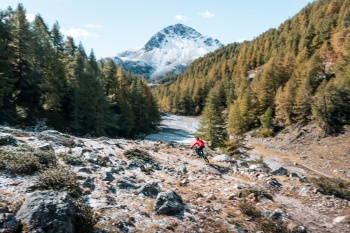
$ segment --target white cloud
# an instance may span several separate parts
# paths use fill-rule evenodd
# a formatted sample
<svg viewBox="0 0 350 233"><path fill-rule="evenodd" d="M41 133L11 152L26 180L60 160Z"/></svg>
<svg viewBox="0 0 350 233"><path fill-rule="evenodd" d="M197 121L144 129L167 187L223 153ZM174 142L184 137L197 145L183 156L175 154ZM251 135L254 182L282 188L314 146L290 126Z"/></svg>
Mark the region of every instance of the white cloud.
<svg viewBox="0 0 350 233"><path fill-rule="evenodd" d="M210 18L215 17L215 14L211 13L207 11L204 12L199 13L199 15L200 15L204 18Z"/></svg>
<svg viewBox="0 0 350 233"><path fill-rule="evenodd" d="M77 38L82 37L86 39L87 38L91 37L95 38L100 36L99 35L92 33L89 32L83 29L79 28L71 28L68 30L62 30L62 33L68 36L70 36L74 38Z"/></svg>
<svg viewBox="0 0 350 233"><path fill-rule="evenodd" d="M35 19L35 14L26 14L26 18L29 22L33 22Z"/></svg>
<svg viewBox="0 0 350 233"><path fill-rule="evenodd" d="M241 43L247 40L248 39L242 38L241 39L237 39L236 42Z"/></svg>
<svg viewBox="0 0 350 233"><path fill-rule="evenodd" d="M187 19L188 17L184 15L177 15L176 14L175 19L182 21L188 20Z"/></svg>
<svg viewBox="0 0 350 233"><path fill-rule="evenodd" d="M89 28L101 28L101 25L95 24L86 24L88 25L84 25L84 27Z"/></svg>

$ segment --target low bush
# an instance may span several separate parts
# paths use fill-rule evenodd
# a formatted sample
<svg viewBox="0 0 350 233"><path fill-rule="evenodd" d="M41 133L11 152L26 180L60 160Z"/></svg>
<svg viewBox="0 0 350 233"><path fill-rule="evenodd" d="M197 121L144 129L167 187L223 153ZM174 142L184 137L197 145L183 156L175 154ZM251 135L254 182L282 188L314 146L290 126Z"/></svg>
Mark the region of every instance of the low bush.
<svg viewBox="0 0 350 233"><path fill-rule="evenodd" d="M273 220L265 217L263 217L259 219L258 218L257 225L258 230L263 231L261 232L276 233L295 233L299 231L297 231L288 229L288 228L285 222Z"/></svg>
<svg viewBox="0 0 350 233"><path fill-rule="evenodd" d="M145 151L138 149L131 149L124 152L125 157L131 160L139 160L146 162L153 161L152 157L150 155L147 151Z"/></svg>
<svg viewBox="0 0 350 233"><path fill-rule="evenodd" d="M91 233L95 231L94 227L98 222L100 220L100 216L96 213L94 212L90 206L86 204L83 198L80 198L75 201L75 205L77 209L76 215L75 218L77 229L77 233Z"/></svg>
<svg viewBox="0 0 350 233"><path fill-rule="evenodd" d="M225 146L225 150L229 156L236 158L238 154L239 156L240 150L242 147L242 139L240 138L233 138L227 142Z"/></svg>
<svg viewBox="0 0 350 233"><path fill-rule="evenodd" d="M52 168L57 166L57 158L54 151L47 151L37 150L34 152L34 156L38 158L38 162L42 165L43 165L48 168Z"/></svg>
<svg viewBox="0 0 350 233"><path fill-rule="evenodd" d="M275 132L271 129L267 128L262 128L257 134L257 136L262 138L273 137L275 136Z"/></svg>
<svg viewBox="0 0 350 233"><path fill-rule="evenodd" d="M321 177L319 178L311 178L310 181L316 185L320 193L324 194L325 195L333 195L336 197L344 199L350 201L350 193L349 186L350 188L350 183L340 179L336 178Z"/></svg>
<svg viewBox="0 0 350 233"><path fill-rule="evenodd" d="M246 201L243 201L238 204L238 207L242 213L252 218L252 219L256 219L261 217L261 214L259 210L257 209L256 208L254 204Z"/></svg>
<svg viewBox="0 0 350 233"><path fill-rule="evenodd" d="M273 201L273 195L268 192L263 190L251 188L244 188L239 194L240 197L244 198L248 197L251 193L254 193L254 195L259 201L260 199L261 198L266 198L272 201Z"/></svg>
<svg viewBox="0 0 350 233"><path fill-rule="evenodd" d="M75 156L70 154L64 153L60 154L57 156L60 157L66 164L74 166L78 165L82 165L84 162L84 160L83 156Z"/></svg>
<svg viewBox="0 0 350 233"><path fill-rule="evenodd" d="M48 169L44 171L38 175L37 180L35 187L40 190L45 190L64 191L68 192L73 198L80 197L82 194L82 189L79 184L77 175L72 171L65 167L58 167L56 168Z"/></svg>
<svg viewBox="0 0 350 233"><path fill-rule="evenodd" d="M15 147L10 146L8 147L2 147L2 150L0 152L0 169L8 172L13 174L26 175L31 175L37 171L48 168L57 166L57 159L55 155L54 151L43 151L39 149L35 149L28 147L23 146Z"/></svg>
<svg viewBox="0 0 350 233"><path fill-rule="evenodd" d="M1 170L5 170L10 173L14 174L27 175L31 175L35 172L39 170L40 170L41 166L37 157L30 153L19 153L3 152L5 153L0 153L0 168Z"/></svg>
<svg viewBox="0 0 350 233"><path fill-rule="evenodd" d="M254 220L256 230L259 231L271 233L295 233L298 231L288 229L287 223L282 221L276 220L275 220L262 216L261 212L256 208L254 204L246 201L243 201L238 204L238 207L242 213L252 218L253 222Z"/></svg>

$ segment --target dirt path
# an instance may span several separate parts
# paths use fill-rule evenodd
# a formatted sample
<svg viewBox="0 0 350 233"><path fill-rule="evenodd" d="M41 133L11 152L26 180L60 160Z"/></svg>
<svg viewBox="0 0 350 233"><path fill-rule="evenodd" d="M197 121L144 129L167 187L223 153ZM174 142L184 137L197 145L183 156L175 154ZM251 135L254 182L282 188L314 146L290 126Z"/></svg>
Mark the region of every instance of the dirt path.
<svg viewBox="0 0 350 233"><path fill-rule="evenodd" d="M295 198L283 196L284 195L277 195L274 199L282 205L283 209L285 209L288 214L289 212L289 217L302 223L306 226L309 231L317 233L350 233L350 228L344 224L335 224L333 221L338 217L342 215L330 212L332 211L326 212L321 212L313 207L311 207L303 203L302 201Z"/></svg>
<svg viewBox="0 0 350 233"><path fill-rule="evenodd" d="M266 163L279 164L285 168L290 172L294 172L306 177L316 177L323 176L331 178L335 178L337 173L331 172L338 167L331 166L327 169L322 158L335 151L344 151L349 146L339 142L337 150L331 150L327 151L323 149L334 147L339 140L344 141L350 140L348 137L337 138L333 138L327 138L315 145L311 138L310 141L304 140L304 143L309 145L301 150L302 147L298 141L295 145L291 144L287 145L289 149L281 149L284 142L274 139L268 141L251 139L247 141L248 153L253 155L258 159L261 155ZM300 222L311 232L324 233L350 233L350 229L349 220L343 221L345 219L350 219L350 203L345 200L340 200L338 201L345 204L341 207L335 203L338 200L333 197L329 197L322 195L315 191L310 190L307 196L302 196L288 191L296 187L293 183L289 183L287 179L280 177L279 180L285 186L284 191L277 194L274 198L275 201L281 204L281 208L283 208L290 218ZM327 158L330 164L336 164L337 160L343 161L334 156ZM319 144L322 144L322 150L319 148ZM333 203L327 202L333 198ZM300 188L304 186L308 184L301 184ZM338 156L344 156L341 152ZM292 147L296 150L291 150Z"/></svg>

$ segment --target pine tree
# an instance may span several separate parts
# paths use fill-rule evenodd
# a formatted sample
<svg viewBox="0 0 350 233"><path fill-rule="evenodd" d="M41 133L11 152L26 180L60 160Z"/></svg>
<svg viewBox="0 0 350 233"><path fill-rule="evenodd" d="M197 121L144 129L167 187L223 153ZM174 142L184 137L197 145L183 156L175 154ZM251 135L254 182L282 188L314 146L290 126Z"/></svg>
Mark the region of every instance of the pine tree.
<svg viewBox="0 0 350 233"><path fill-rule="evenodd" d="M0 11L0 85L0 122L5 121L10 122L15 120L14 100L12 96L14 85L16 81L16 77L14 77L12 70L12 66L11 64L14 59L13 56L14 54L13 47L10 46L10 42L12 41L12 36L9 21L9 17L11 14L10 10L5 11Z"/></svg>
<svg viewBox="0 0 350 233"><path fill-rule="evenodd" d="M200 123L200 126L198 130L197 135L205 140L210 141L210 147L213 148L220 147L224 147L227 140L228 140L228 136L226 124L222 111L223 111L223 106L221 105L219 89L217 87L211 90L209 94L206 101L206 105L205 105Z"/></svg>
<svg viewBox="0 0 350 233"><path fill-rule="evenodd" d="M33 54L33 73L36 82L40 88L40 107L47 111L51 111L57 113L61 108L61 101L64 95L66 90L65 85L65 80L66 80L64 72L63 64L59 58L54 48L50 33L47 26L40 15L37 15L34 22L33 29L34 38L33 43L34 43Z"/></svg>
<svg viewBox="0 0 350 233"><path fill-rule="evenodd" d="M25 121L33 120L34 115L31 114L35 112L38 105L39 96L38 93L38 89L39 89L32 72L32 65L31 61L32 53L32 34L30 30L30 25L26 18L26 12L22 4L18 4L18 6L13 15L10 22L13 26L11 28L12 40L9 45L13 48L14 56L11 62L13 65L13 70L16 82L14 88L14 93L13 91L16 106L18 111L18 117Z"/></svg>

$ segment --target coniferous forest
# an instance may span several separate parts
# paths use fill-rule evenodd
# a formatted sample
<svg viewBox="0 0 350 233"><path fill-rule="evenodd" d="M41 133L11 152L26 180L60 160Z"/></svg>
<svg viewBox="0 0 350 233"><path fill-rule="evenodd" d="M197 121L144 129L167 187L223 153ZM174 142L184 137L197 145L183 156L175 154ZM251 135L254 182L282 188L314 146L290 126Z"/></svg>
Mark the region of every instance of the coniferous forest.
<svg viewBox="0 0 350 233"><path fill-rule="evenodd" d="M126 71L121 67L117 67L111 58L97 61L93 51L87 55L81 42L77 45L72 37L65 38L60 32L59 22L55 23L51 29L46 24L41 16L37 15L32 23L27 21L25 7L20 3L16 10L9 8L0 12L0 123L23 126L32 126L43 120L49 126L55 129L80 135L88 134L98 136L102 135L113 136L136 137L155 130L160 121L160 116L156 102L145 80Z"/></svg>
<svg viewBox="0 0 350 233"><path fill-rule="evenodd" d="M203 120L212 120L218 104L226 114L229 132L234 135L240 135L256 127L262 126L261 136L273 136L275 128L281 128L294 123L306 124L310 122L316 122L327 134L341 131L343 126L350 123L350 0L319 0L309 4L293 17L287 20L276 29L271 29L260 35L253 40L240 43L233 43L195 61L184 74L172 79L154 90L163 111L186 115L203 114ZM209 126L206 122L204 133L208 134ZM217 99L214 104L206 104L213 102L213 94ZM225 116L215 116L219 118Z"/></svg>
<svg viewBox="0 0 350 233"><path fill-rule="evenodd" d="M105 59L97 61L92 50L87 56L82 44L76 45L72 37L63 38L57 21L50 30L39 14L31 24L26 20L24 8L20 3L15 11L10 8L0 12L0 38L1 42L0 59L0 122L5 122L11 125L33 125L44 118L48 125L59 130L82 134L134 137L141 134L152 132L160 122L159 105L160 111L185 115L203 115L199 135L208 135L208 131L220 136L215 144L220 145L227 140L228 134L222 132L227 129L229 134L240 135L254 128L261 126L261 136L272 136L276 130L295 123L306 124L314 121L327 133L340 132L350 121L350 0L317 0L303 8L300 12L280 25L277 29L270 29L252 40L241 43L233 43L194 61L184 74L166 77L160 81L161 85L151 91L143 79L115 65L113 60Z"/></svg>

